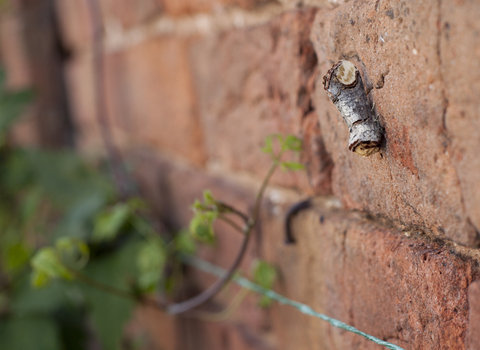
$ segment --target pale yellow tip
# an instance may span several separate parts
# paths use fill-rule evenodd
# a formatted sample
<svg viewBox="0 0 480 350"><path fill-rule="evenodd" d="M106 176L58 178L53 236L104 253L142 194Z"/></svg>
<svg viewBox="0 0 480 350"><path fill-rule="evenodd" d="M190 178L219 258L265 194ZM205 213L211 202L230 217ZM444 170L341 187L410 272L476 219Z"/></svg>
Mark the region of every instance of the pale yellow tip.
<svg viewBox="0 0 480 350"><path fill-rule="evenodd" d="M336 78L337 78L339 82L345 85L350 85L354 83L356 79L356 73L357 69L356 68L351 62L345 60L341 60L342 64L338 67L337 72Z"/></svg>

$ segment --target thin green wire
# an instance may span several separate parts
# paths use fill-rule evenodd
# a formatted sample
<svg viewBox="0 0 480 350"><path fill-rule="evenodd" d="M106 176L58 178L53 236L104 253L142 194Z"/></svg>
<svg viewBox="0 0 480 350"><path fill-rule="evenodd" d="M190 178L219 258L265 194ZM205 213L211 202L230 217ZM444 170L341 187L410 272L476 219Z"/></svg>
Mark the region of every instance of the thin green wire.
<svg viewBox="0 0 480 350"><path fill-rule="evenodd" d="M301 313L316 317L328 322L335 327L340 328L361 336L377 344L382 345L389 349L396 350L406 350L399 346L382 340L361 331L352 326L345 324L345 323L315 311L309 306L287 298L271 290L262 287L243 277L234 277L234 282L243 287L266 296L277 301L282 304L289 305L300 311ZM203 271L220 277L226 273L224 269L196 257L189 255L183 255L182 259L186 263Z"/></svg>

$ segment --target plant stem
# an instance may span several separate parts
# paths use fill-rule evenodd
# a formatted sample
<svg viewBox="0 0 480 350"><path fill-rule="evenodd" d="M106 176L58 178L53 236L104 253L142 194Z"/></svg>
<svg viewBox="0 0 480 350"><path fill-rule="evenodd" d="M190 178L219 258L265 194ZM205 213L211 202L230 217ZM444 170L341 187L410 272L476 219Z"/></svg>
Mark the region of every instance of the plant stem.
<svg viewBox="0 0 480 350"><path fill-rule="evenodd" d="M165 308L161 306L161 303L145 297L141 295L130 292L114 287L105 284L97 280L93 279L82 273L76 270L67 267L70 272L80 281L91 287L106 293L120 297L126 299L142 303L146 305L152 306L158 309L164 310Z"/></svg>
<svg viewBox="0 0 480 350"><path fill-rule="evenodd" d="M232 316L236 312L250 292L248 289L242 288L241 289L234 298L231 302L225 309L220 312L216 312L196 311L190 315L199 319L214 322L220 322L224 321Z"/></svg>
<svg viewBox="0 0 480 350"><path fill-rule="evenodd" d="M280 160L283 155L283 151L281 151L277 157L276 157L267 174L263 181L259 191L257 194L257 196L253 211L252 212L252 221L251 226L253 227L256 223L257 222L260 211L261 204L265 190L273 174L277 168L279 164Z"/></svg>
<svg viewBox="0 0 480 350"><path fill-rule="evenodd" d="M258 193L257 194L255 204L252 213L252 217L246 220L246 224L243 230L244 236L241 247L234 261L223 276L221 277L208 288L198 295L183 302L167 306L167 311L172 314L177 314L185 312L199 306L212 298L227 284L239 266L244 257L251 233L258 220L260 208L264 193L272 175L276 169L283 154L283 150L274 160L274 161L262 183Z"/></svg>
<svg viewBox="0 0 480 350"><path fill-rule="evenodd" d="M245 223L248 223L249 218L248 215L247 215L235 208L234 207L222 202L218 201L217 204L220 207L226 209L233 214L235 214L241 218Z"/></svg>
<svg viewBox="0 0 480 350"><path fill-rule="evenodd" d="M250 235L250 232L246 232L240 249L233 263L228 269L224 275L217 280L208 288L201 293L196 296L185 301L179 303L173 304L167 306L167 311L172 314L177 314L185 312L190 310L201 305L209 300L215 296L229 281L242 261L247 248Z"/></svg>
<svg viewBox="0 0 480 350"><path fill-rule="evenodd" d="M223 215L219 215L218 218L223 221L230 225L233 228L243 234L244 232L244 230L237 224L231 220L227 217Z"/></svg>

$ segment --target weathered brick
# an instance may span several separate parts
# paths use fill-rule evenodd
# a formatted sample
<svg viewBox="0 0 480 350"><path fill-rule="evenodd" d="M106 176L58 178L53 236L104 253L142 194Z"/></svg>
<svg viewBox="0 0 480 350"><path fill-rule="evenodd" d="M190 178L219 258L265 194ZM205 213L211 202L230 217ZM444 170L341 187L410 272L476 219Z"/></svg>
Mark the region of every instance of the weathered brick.
<svg viewBox="0 0 480 350"><path fill-rule="evenodd" d="M466 339L466 350L476 350L480 349L480 281L475 281L470 285L468 290L469 312L469 321L467 334Z"/></svg>
<svg viewBox="0 0 480 350"><path fill-rule="evenodd" d="M202 130L200 126L187 56L188 41L171 37L155 38L121 52L110 55L108 59L106 72L108 97L111 116L115 124L123 129L137 142L143 145L161 149L167 152L173 152L197 164L204 163L203 137Z"/></svg>
<svg viewBox="0 0 480 350"><path fill-rule="evenodd" d="M87 49L91 46L92 28L91 19L86 5L86 1L70 0L55 0L55 5L59 26L63 44L71 51L75 52Z"/></svg>
<svg viewBox="0 0 480 350"><path fill-rule="evenodd" d="M161 13L163 4L162 0L99 0L101 3L105 21L113 21L120 24L124 27L130 27L136 24L140 24Z"/></svg>
<svg viewBox="0 0 480 350"><path fill-rule="evenodd" d="M478 98L478 92L480 88L480 74L477 63L480 57L480 44L477 34L480 29L478 14L480 10L480 4L468 1L441 2L441 13L438 25L438 47L442 69L440 73L444 85L445 99L443 120L447 136L447 150L457 173L462 191L462 197L466 213L478 232L480 232L480 183L479 178L480 160L475 149L480 146L480 102Z"/></svg>
<svg viewBox="0 0 480 350"><path fill-rule="evenodd" d="M187 42L174 38L156 38L120 52L108 54L105 59L105 85L108 116L113 131L117 132L117 137L122 143L139 144L146 147L157 148L180 155L196 164L202 164L204 160L202 133L195 108L195 98L193 94L186 55ZM78 55L68 64L69 90L74 109L74 116L80 131L80 145L99 145L99 136L95 106L95 91L92 66L92 57L88 55Z"/></svg>
<svg viewBox="0 0 480 350"><path fill-rule="evenodd" d="M199 102L199 106L209 161L225 169L236 171L248 171L263 178L271 164L268 156L259 152L265 137L271 133L293 134L300 136L302 132L302 121L312 110L311 95L316 74L316 57L309 39L310 27L316 10L309 9L287 13L264 25L254 28L231 31L221 35L207 38L192 47L191 56ZM309 186L303 173L279 173L272 178L274 183L308 190ZM322 169L328 174L330 162L325 151L316 153L326 157L317 160L317 169ZM327 186L319 185L319 191L328 191ZM316 156L312 155L305 158L310 159ZM312 124L304 123L307 128Z"/></svg>
<svg viewBox="0 0 480 350"><path fill-rule="evenodd" d="M19 10L18 8L14 11L4 11L0 18L0 50L2 65L2 69L4 69L6 74L6 88L14 90L30 88L32 84L32 79L27 55L23 39L24 32ZM40 141L35 121L35 108L29 108L14 126L10 133L11 141L15 144L25 146L38 146ZM19 7L16 3L14 7Z"/></svg>
<svg viewBox="0 0 480 350"><path fill-rule="evenodd" d="M27 55L23 40L23 33L22 22L19 13L7 12L2 14L0 21L0 43L1 57L3 68L7 73L7 84L8 88L16 89L23 88L30 86L32 82L30 74Z"/></svg>
<svg viewBox="0 0 480 350"><path fill-rule="evenodd" d="M96 118L95 99L95 94L93 74L92 59L90 55L77 55L67 62L65 69L65 74L67 89L73 121L76 129L76 143L78 148L82 150L94 151L103 150L103 144L101 140L99 126Z"/></svg>
<svg viewBox="0 0 480 350"><path fill-rule="evenodd" d="M257 6L275 2L274 0L161 0L163 10L168 14L175 15L173 16L186 15L201 12L206 12L219 11L231 6L238 6L238 7L250 10Z"/></svg>
<svg viewBox="0 0 480 350"><path fill-rule="evenodd" d="M283 223L286 206L275 201L276 195L271 194L265 201L259 228L256 232L242 268L247 276L251 259L259 256L279 267L280 279L274 289L288 297L310 305L316 310L352 325L370 334L410 349L464 348L469 319L469 294L474 297L470 284L477 273L477 262L455 252L440 242L432 242L423 236L406 237L385 222L380 222L362 214L342 211L335 199L318 199L315 208L298 214L293 224L297 245L284 245ZM292 308L276 304L266 313L256 308L256 297L251 296L228 323L216 325L196 321L188 325L184 323L178 331L192 327L199 331L192 333L195 346L184 343L185 349L223 349L227 341L235 349L293 349L381 349L362 337L332 327L326 322L302 314ZM148 193L154 196L157 210L174 221L170 226L185 227L190 217L187 206L205 188L210 188L217 197L246 210L253 197L250 190L230 183L226 180L164 158L136 155L136 168ZM238 248L239 236L224 226L218 226L218 244L214 249L200 250L201 256L222 266L227 266ZM194 270L190 275L201 289L212 283L213 277ZM227 305L238 289L231 288L219 295L211 306Z"/></svg>
<svg viewBox="0 0 480 350"><path fill-rule="evenodd" d="M465 212L458 175L453 163L444 116L446 107L445 84L442 77L438 23L441 13L437 1L384 2L350 2L333 11L318 13L312 36L322 73L317 81L315 102L325 145L335 164L333 175L333 190L347 208L367 210L378 215L385 216L405 224L427 228L436 234L466 245L477 245L478 235ZM333 63L342 58L346 58L355 62L362 73L367 90L372 89L370 95L381 123L385 130L385 142L381 152L368 158L362 158L347 150L348 130L338 112L323 90L321 76L326 73Z"/></svg>
<svg viewBox="0 0 480 350"><path fill-rule="evenodd" d="M294 230L298 243L292 247L281 244L279 229L273 225L263 230L263 254L269 261L275 261L281 272L281 285L277 288L282 294L311 306L317 311L345 322L367 333L409 349L464 349L469 316L468 287L477 273L478 262L461 256L440 244L429 242L422 238L408 237L385 225L358 214L328 209L323 204L310 211L300 213L294 221ZM275 306L272 311L273 332L277 337L282 349L381 349L362 337L332 327L324 321L302 315L289 307Z"/></svg>
<svg viewBox="0 0 480 350"><path fill-rule="evenodd" d="M147 349L155 349L174 350L179 349L180 338L175 334L180 334L181 330L180 327L182 326L178 319L158 310L148 307L138 307L135 313L127 328L127 333L130 333L134 338L135 336L145 338L146 333L148 333L148 345Z"/></svg>
<svg viewBox="0 0 480 350"><path fill-rule="evenodd" d="M333 166L330 156L326 150L319 125L317 113L313 112L303 118L302 133L302 148L301 161L305 166L310 184L315 194L326 194L331 193L331 173Z"/></svg>

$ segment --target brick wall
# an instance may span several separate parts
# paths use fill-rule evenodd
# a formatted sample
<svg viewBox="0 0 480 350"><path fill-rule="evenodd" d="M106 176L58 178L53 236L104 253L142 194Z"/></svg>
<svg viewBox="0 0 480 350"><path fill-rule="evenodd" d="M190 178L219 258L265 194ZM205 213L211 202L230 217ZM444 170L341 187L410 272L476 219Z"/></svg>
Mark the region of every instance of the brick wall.
<svg viewBox="0 0 480 350"><path fill-rule="evenodd" d="M217 196L248 210L269 164L269 157L259 151L263 138L272 133L294 134L303 139L302 161L308 170L303 173L277 173L267 194L261 221L242 267L246 270L257 256L276 264L281 276L277 291L373 335L409 349L480 349L480 281L476 281L480 256L480 160L475 150L480 144L480 76L479 3L474 1L439 1L229 0L101 0L105 30L106 85L109 116L118 142L134 168L143 189L169 227L180 228L189 224L191 202L207 187ZM149 330L159 349L379 349L366 340L277 304L267 311L258 308L253 294L230 320L218 324L170 317L150 310L138 310L134 322ZM55 3L63 46L70 52L64 71L78 148L87 153L103 152L95 119L89 17L82 0L59 0ZM345 57L358 66L386 136L381 152L366 159L347 150L348 130L322 88L322 77L334 62ZM28 82L22 48L11 36L18 35L22 23L13 7L1 20L2 56L14 87ZM203 257L223 266L228 265L241 239L226 226L218 225L219 241L216 251L202 250ZM298 215L293 224L298 243L290 247L283 244L283 217L289 205L306 196L316 196L315 207ZM191 271L199 290L212 282L211 277ZM219 305L229 300L234 288L217 299Z"/></svg>

